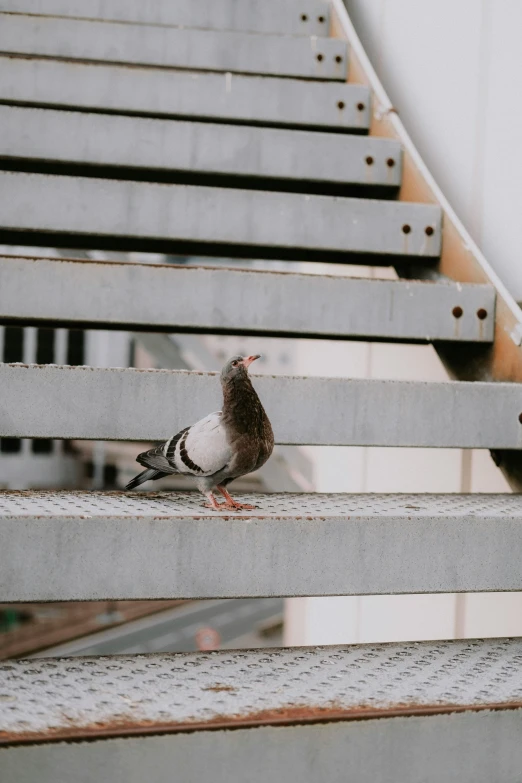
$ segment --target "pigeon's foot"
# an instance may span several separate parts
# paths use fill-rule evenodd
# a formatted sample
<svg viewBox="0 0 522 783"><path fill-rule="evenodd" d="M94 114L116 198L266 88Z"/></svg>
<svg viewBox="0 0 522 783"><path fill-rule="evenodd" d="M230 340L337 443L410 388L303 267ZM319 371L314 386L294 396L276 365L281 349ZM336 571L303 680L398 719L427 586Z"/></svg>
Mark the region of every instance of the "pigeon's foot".
<svg viewBox="0 0 522 783"><path fill-rule="evenodd" d="M215 510L221 510L225 508L225 504L219 504L216 499L212 492L210 492L205 495L209 501L208 503L204 504L206 508L209 508Z"/></svg>
<svg viewBox="0 0 522 783"><path fill-rule="evenodd" d="M225 487L220 485L217 488L221 494L225 497L226 502L223 507L232 510L252 510L257 507L249 504L244 504L234 500L228 492Z"/></svg>

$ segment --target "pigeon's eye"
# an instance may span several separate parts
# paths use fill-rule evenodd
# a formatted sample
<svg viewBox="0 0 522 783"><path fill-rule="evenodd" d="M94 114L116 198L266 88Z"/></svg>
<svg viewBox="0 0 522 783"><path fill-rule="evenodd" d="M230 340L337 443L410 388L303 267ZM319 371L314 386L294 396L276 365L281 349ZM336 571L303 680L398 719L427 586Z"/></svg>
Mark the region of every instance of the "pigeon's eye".
<svg viewBox="0 0 522 783"><path fill-rule="evenodd" d="M232 366L237 367L239 363L238 360L236 360L232 362Z"/></svg>

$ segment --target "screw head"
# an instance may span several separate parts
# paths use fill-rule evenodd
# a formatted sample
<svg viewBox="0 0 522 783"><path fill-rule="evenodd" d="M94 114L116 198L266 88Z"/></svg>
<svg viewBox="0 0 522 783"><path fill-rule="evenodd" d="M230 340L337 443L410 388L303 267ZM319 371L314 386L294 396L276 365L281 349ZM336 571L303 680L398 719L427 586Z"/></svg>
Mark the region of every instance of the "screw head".
<svg viewBox="0 0 522 783"><path fill-rule="evenodd" d="M308 19L308 15L303 13L301 16L301 21L306 22Z"/></svg>
<svg viewBox="0 0 522 783"><path fill-rule="evenodd" d="M462 317L463 313L463 309L459 306L455 306L452 311L453 316L458 319L458 318Z"/></svg>
<svg viewBox="0 0 522 783"><path fill-rule="evenodd" d="M396 164L395 160L392 158L388 158L386 161L387 166L391 168L395 166Z"/></svg>
<svg viewBox="0 0 522 783"><path fill-rule="evenodd" d="M522 422L522 413L520 413L518 419L521 424Z"/></svg>
<svg viewBox="0 0 522 783"><path fill-rule="evenodd" d="M481 309L477 310L477 316L480 320L484 320L487 316L488 314L486 309L484 308L479 308Z"/></svg>
<svg viewBox="0 0 522 783"><path fill-rule="evenodd" d="M432 236L434 233L434 228L431 226L427 226L425 229L425 234L428 236Z"/></svg>
<svg viewBox="0 0 522 783"><path fill-rule="evenodd" d="M321 62L323 59L323 54L319 53L316 56L317 61Z"/></svg>
<svg viewBox="0 0 522 783"><path fill-rule="evenodd" d="M374 161L373 157L369 155L369 156L366 157L365 160L368 165L372 165L374 162Z"/></svg>
<svg viewBox="0 0 522 783"><path fill-rule="evenodd" d="M357 108L359 111L363 111L365 108L365 104L361 102L360 102L357 104Z"/></svg>
<svg viewBox="0 0 522 783"><path fill-rule="evenodd" d="M321 15L317 17L317 19L319 23L324 23L325 21L325 17Z"/></svg>
<svg viewBox="0 0 522 783"><path fill-rule="evenodd" d="M341 55L336 55L335 58L335 62L337 63L341 63L343 59Z"/></svg>
<svg viewBox="0 0 522 783"><path fill-rule="evenodd" d="M337 102L337 107L341 110L343 110L345 107L345 102L341 100Z"/></svg>
<svg viewBox="0 0 522 783"><path fill-rule="evenodd" d="M405 234L409 234L411 231L411 226L408 224L406 224L402 226L402 232Z"/></svg>

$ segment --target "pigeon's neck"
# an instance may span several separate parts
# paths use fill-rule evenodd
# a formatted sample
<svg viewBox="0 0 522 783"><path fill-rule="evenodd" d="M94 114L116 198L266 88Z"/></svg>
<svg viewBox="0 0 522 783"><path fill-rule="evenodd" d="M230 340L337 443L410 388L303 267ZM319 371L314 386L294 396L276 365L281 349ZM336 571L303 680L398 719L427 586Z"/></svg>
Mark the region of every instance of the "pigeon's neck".
<svg viewBox="0 0 522 783"><path fill-rule="evenodd" d="M232 379L228 379L222 384L223 390L223 420L226 426L232 427L238 434L249 433L262 436L267 418L259 398L247 374Z"/></svg>

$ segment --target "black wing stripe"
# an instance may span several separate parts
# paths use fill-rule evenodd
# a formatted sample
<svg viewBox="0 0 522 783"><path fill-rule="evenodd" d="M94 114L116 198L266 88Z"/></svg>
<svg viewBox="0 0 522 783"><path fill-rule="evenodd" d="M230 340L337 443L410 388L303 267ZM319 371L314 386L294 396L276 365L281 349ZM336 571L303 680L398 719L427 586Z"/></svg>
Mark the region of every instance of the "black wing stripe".
<svg viewBox="0 0 522 783"><path fill-rule="evenodd" d="M203 473L204 471L196 464L189 457L185 446L187 438L188 432L188 428L184 433L182 439L180 443L180 455L183 462L189 469L197 473Z"/></svg>
<svg viewBox="0 0 522 783"><path fill-rule="evenodd" d="M166 457L168 461L174 464L175 449L181 437L187 433L190 427L186 427L186 428L182 430L176 435L172 438L171 442L167 451Z"/></svg>

